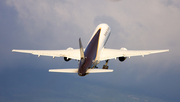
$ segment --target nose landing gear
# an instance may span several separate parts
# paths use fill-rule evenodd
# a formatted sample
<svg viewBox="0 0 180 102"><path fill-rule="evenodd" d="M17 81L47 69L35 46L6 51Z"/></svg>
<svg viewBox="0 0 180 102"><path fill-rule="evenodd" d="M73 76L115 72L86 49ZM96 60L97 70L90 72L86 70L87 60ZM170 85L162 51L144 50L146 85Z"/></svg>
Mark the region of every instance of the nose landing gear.
<svg viewBox="0 0 180 102"><path fill-rule="evenodd" d="M107 66L109 60L106 60L105 66L104 64L102 68L103 69L108 69L109 66Z"/></svg>

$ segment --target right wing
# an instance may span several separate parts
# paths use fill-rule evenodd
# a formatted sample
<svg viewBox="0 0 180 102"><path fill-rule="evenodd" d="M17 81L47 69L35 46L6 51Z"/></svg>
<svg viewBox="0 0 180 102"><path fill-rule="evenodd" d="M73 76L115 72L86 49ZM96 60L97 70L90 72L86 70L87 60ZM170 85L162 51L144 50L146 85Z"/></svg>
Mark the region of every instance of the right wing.
<svg viewBox="0 0 180 102"><path fill-rule="evenodd" d="M52 56L53 58L56 57L65 57L73 59L80 60L80 49L71 49L67 50L69 49L65 50L19 50L13 49L12 52L28 53L35 55L38 55L38 57L41 56Z"/></svg>
<svg viewBox="0 0 180 102"><path fill-rule="evenodd" d="M169 49L165 50L128 50L124 48L120 49L121 50L117 49L108 49L104 48L102 53L100 57L100 61L110 59L116 59L118 57L129 57L130 58L132 56L142 56L151 54L165 52L169 51Z"/></svg>

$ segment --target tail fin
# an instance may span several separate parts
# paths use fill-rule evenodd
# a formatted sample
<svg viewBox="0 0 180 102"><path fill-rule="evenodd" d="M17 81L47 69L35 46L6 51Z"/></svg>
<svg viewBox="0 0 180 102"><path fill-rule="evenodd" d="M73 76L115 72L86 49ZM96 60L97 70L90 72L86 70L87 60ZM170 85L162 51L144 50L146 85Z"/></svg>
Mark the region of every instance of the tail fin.
<svg viewBox="0 0 180 102"><path fill-rule="evenodd" d="M86 58L84 56L84 52L81 40L81 38L79 38L79 43L80 51L81 59L82 59Z"/></svg>

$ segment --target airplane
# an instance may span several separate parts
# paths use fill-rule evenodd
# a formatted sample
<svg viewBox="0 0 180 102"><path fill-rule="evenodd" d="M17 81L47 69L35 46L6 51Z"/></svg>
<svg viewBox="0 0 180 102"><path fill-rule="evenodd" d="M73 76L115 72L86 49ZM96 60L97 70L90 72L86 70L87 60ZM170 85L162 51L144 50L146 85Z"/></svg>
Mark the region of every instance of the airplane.
<svg viewBox="0 0 180 102"><path fill-rule="evenodd" d="M12 52L29 53L34 55L38 55L38 57L43 56L52 56L53 58L58 57L64 57L65 62L66 61L70 61L72 59L78 60L79 61L78 68L70 69L49 69L49 72L53 72L70 73L78 73L79 76L85 76L89 74L90 73L98 73L109 72L113 72L113 70L112 69L108 69L109 66L107 65L109 60L112 59L120 59L118 60L122 62L128 58L129 58L133 56L142 56L157 53L165 52L169 51L169 49L163 50L127 50L127 49L123 47L120 49L111 49L105 48L105 45L111 33L111 29L108 24L102 23L97 26L89 42L88 43L86 48L84 50L81 40L81 38L79 38L79 49L74 49L70 47L68 49L64 50L19 50L13 49ZM104 61L106 62L105 65L103 65L102 69L97 69L97 63L98 65L100 61Z"/></svg>

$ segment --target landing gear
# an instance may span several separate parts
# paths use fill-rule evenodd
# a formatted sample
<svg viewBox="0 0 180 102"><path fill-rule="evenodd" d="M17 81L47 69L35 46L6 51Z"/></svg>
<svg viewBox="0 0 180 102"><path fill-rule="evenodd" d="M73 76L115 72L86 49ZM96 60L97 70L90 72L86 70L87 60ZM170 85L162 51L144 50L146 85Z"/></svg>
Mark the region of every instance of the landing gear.
<svg viewBox="0 0 180 102"><path fill-rule="evenodd" d="M105 66L104 64L102 69L108 69L109 66L107 66L109 60L106 60Z"/></svg>

